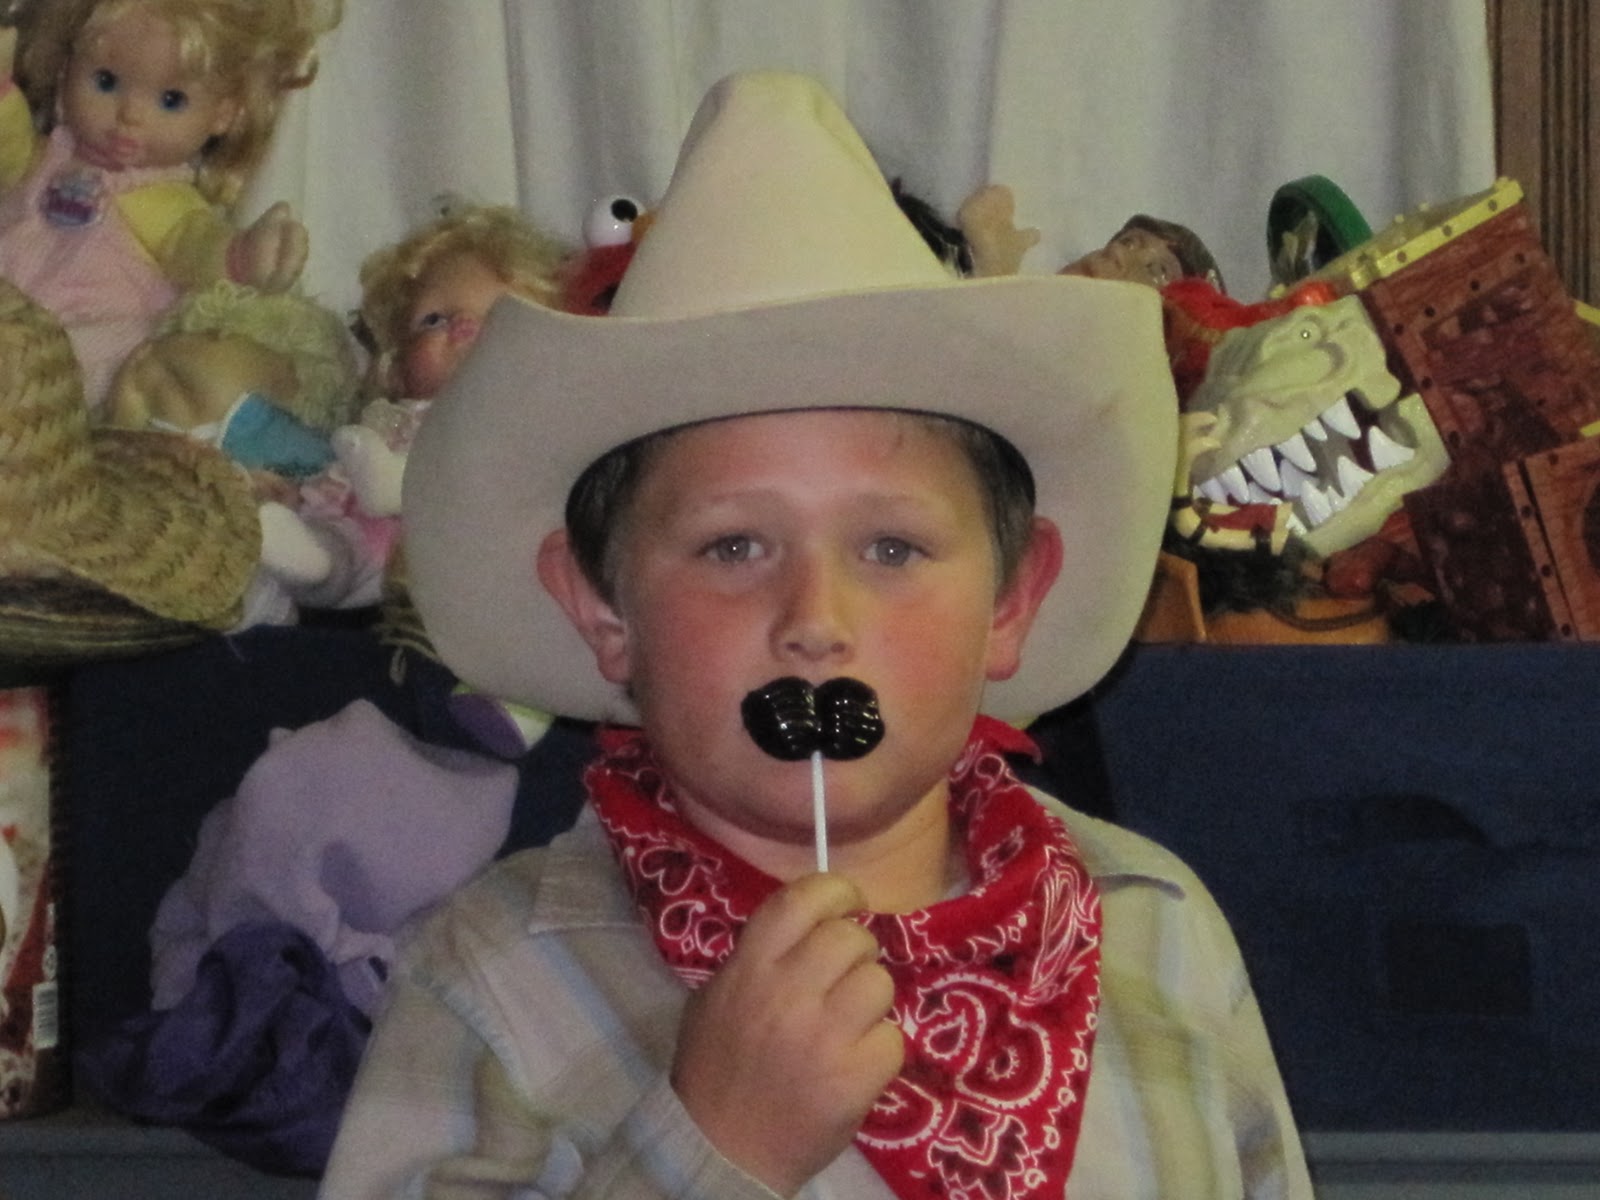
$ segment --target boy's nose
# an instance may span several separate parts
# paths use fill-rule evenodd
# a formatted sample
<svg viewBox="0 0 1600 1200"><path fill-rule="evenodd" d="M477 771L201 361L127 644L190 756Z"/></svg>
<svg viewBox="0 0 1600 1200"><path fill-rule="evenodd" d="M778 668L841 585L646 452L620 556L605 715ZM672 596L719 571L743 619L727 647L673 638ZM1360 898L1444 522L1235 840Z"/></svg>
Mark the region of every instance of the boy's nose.
<svg viewBox="0 0 1600 1200"><path fill-rule="evenodd" d="M783 607L776 633L777 650L781 657L809 661L847 658L853 645L850 600L845 572L835 565L813 559L805 559L791 564L785 574Z"/></svg>

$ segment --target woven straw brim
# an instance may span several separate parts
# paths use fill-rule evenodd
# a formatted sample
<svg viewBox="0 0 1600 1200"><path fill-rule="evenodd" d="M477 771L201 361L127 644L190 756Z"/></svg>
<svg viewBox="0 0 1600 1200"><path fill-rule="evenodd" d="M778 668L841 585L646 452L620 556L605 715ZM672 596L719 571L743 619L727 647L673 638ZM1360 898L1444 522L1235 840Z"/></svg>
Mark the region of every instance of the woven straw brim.
<svg viewBox="0 0 1600 1200"><path fill-rule="evenodd" d="M0 579L0 662L36 668L66 667L96 661L130 657L176 649L215 634L209 629L157 617L123 599L87 583L68 580L24 580Z"/></svg>
<svg viewBox="0 0 1600 1200"><path fill-rule="evenodd" d="M174 434L89 428L80 372L66 336L53 317L9 287L0 296L0 580L69 579L108 591L160 618L222 629L238 621L244 591L260 557L259 521L248 479L216 449Z"/></svg>

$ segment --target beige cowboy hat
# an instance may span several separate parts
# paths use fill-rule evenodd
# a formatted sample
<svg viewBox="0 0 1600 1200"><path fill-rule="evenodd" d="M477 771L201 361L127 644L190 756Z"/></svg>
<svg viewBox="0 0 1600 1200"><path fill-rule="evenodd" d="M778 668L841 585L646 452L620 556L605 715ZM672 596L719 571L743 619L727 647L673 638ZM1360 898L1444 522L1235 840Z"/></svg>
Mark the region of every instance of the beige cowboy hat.
<svg viewBox="0 0 1600 1200"><path fill-rule="evenodd" d="M1025 721L1088 690L1114 662L1131 634L1151 583L1175 469L1178 407L1163 345L1159 297L1147 286L1055 276L959 280L947 272L901 212L868 149L833 100L816 81L788 73L748 73L725 78L708 93L690 127L674 176L607 317L568 315L509 298L496 305L474 350L424 421L408 463L404 498L406 551L414 602L441 658L472 687L546 711L590 719L636 720L622 690L602 681L587 647L534 578L541 539L561 526L567 492L584 468L616 445L660 429L735 415L821 407L888 408L948 415L986 425L1024 453L1035 478L1038 512L1059 524L1066 552L1061 576L1040 610L1020 671L985 690L986 713Z"/></svg>
<svg viewBox="0 0 1600 1200"><path fill-rule="evenodd" d="M91 428L80 370L60 323L11 284L0 280L0 655L33 659L72 659L175 644L188 632L228 628L240 618L242 597L259 558L259 521L247 479L218 451L178 435Z"/></svg>

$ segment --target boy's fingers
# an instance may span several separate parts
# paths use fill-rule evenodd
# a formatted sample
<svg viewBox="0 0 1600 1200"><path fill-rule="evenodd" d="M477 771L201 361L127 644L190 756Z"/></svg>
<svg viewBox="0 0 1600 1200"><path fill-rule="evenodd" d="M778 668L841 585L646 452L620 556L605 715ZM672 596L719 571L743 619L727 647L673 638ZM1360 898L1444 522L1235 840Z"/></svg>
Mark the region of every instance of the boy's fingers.
<svg viewBox="0 0 1600 1200"><path fill-rule="evenodd" d="M858 888L843 876L835 874L813 874L795 880L765 900L751 916L740 938L740 950L746 958L758 957L769 963L785 955L824 921L846 917L862 909L864 900Z"/></svg>
<svg viewBox="0 0 1600 1200"><path fill-rule="evenodd" d="M862 963L844 974L830 990L825 1000L827 1012L842 1030L865 1034L887 1018L893 1005L895 991L893 979L885 968L875 962Z"/></svg>
<svg viewBox="0 0 1600 1200"><path fill-rule="evenodd" d="M804 934L791 948L780 956L774 965L808 979L812 979L825 988L855 968L876 962L880 947L874 935L856 921L845 917L830 917L821 921Z"/></svg>

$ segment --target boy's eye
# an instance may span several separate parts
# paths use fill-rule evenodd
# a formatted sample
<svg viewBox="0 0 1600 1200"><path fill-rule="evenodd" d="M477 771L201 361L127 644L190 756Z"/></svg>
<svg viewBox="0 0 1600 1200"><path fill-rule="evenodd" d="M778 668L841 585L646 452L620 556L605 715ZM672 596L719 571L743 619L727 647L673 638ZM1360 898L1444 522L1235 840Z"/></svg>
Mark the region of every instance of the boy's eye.
<svg viewBox="0 0 1600 1200"><path fill-rule="evenodd" d="M906 539L895 536L885 536L872 541L867 550L868 559L880 565L894 567L903 566L910 562L917 553L917 548Z"/></svg>
<svg viewBox="0 0 1600 1200"><path fill-rule="evenodd" d="M188 107L189 99L187 93L180 89L167 89L160 94L159 103L162 110L168 112L182 112Z"/></svg>
<svg viewBox="0 0 1600 1200"><path fill-rule="evenodd" d="M747 562L760 557L760 547L754 539L745 534L731 534L716 539L707 546L704 553L719 563L734 564Z"/></svg>
<svg viewBox="0 0 1600 1200"><path fill-rule="evenodd" d="M102 68L94 71L91 76L91 81L94 88L101 93L110 93L116 89L118 81L116 74L108 69Z"/></svg>

